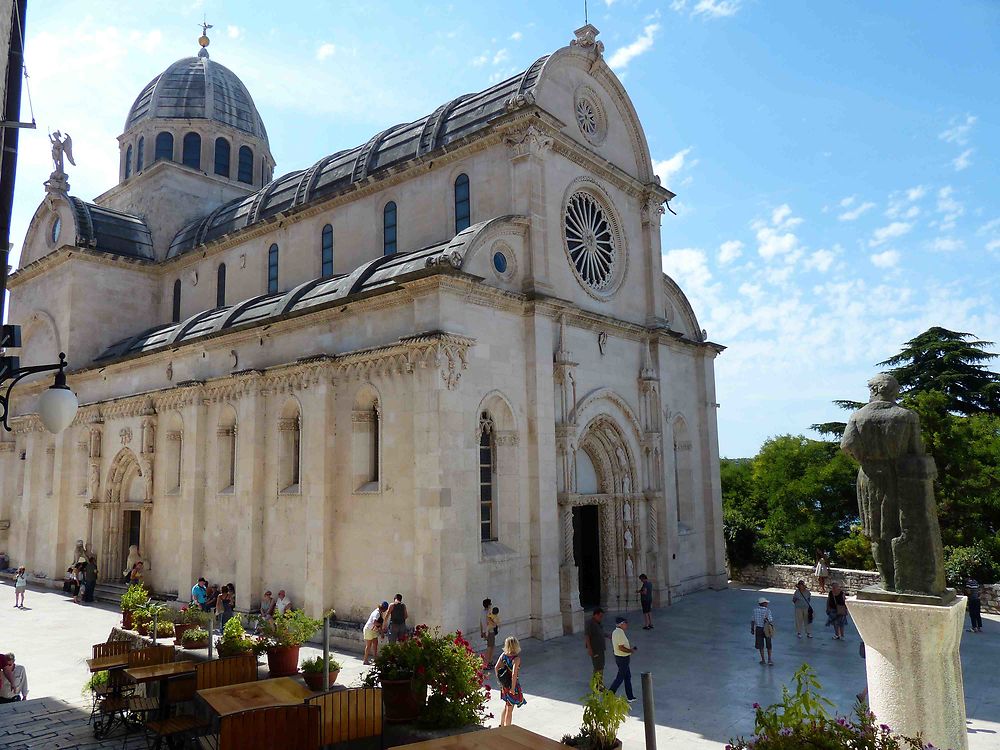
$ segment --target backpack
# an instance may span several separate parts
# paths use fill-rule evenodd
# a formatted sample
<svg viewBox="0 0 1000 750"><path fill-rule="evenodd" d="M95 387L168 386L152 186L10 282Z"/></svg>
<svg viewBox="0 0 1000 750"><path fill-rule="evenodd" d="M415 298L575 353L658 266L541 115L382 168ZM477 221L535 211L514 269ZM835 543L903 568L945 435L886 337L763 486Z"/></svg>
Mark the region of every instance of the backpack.
<svg viewBox="0 0 1000 750"><path fill-rule="evenodd" d="M512 672L506 660L501 658L499 667L497 669L496 675L502 687L508 690L512 688Z"/></svg>

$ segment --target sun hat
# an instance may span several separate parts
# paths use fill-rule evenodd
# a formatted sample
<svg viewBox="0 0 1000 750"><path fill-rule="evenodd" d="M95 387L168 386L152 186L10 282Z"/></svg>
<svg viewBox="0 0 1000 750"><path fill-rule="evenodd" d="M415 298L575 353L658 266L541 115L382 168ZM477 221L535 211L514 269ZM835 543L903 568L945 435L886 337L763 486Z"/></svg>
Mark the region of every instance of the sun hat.
<svg viewBox="0 0 1000 750"><path fill-rule="evenodd" d="M758 600L758 605L764 604L768 604L769 600L765 597L760 597Z"/></svg>

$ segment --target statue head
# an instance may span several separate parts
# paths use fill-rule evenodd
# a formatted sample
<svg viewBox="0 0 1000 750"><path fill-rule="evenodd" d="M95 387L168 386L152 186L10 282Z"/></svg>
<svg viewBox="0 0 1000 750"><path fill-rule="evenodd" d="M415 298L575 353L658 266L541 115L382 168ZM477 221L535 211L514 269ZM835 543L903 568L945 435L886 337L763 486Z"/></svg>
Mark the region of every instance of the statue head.
<svg viewBox="0 0 1000 750"><path fill-rule="evenodd" d="M897 380L893 376L886 373L880 373L868 381L868 386L870 393L870 401L881 401L894 402L898 396L899 392L899 385Z"/></svg>

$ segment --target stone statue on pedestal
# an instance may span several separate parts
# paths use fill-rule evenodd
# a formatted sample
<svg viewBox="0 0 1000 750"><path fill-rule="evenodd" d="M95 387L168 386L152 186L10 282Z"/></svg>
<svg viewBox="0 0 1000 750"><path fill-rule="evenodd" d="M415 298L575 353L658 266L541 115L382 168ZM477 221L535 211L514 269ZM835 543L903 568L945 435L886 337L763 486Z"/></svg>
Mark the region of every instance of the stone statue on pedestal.
<svg viewBox="0 0 1000 750"><path fill-rule="evenodd" d="M924 452L917 413L896 404L900 385L892 376L883 373L869 380L870 402L851 415L841 442L842 449L860 463L857 482L858 503L864 533L870 540L883 591L868 589L858 593L858 598L886 598L903 601L947 604L955 599L954 593L946 589L943 560L943 549L933 490L936 467L933 459Z"/></svg>

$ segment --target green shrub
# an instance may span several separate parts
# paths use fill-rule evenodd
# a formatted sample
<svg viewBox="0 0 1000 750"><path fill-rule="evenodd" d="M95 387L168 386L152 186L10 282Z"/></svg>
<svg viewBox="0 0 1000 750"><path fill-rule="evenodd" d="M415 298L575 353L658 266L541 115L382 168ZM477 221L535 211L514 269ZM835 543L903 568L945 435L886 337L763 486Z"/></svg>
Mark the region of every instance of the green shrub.
<svg viewBox="0 0 1000 750"><path fill-rule="evenodd" d="M849 536L841 540L834 545L834 556L838 566L851 569L872 571L876 569L875 563L871 551L871 543L864 535L860 525L852 525Z"/></svg>
<svg viewBox="0 0 1000 750"><path fill-rule="evenodd" d="M584 707L582 732L591 738L591 750L611 750L617 738L617 732L629 715L630 707L628 700L623 696L619 696L604 688L602 674L596 673L592 676L589 694L582 699Z"/></svg>
<svg viewBox="0 0 1000 750"><path fill-rule="evenodd" d="M149 603L149 596L148 592L142 584L131 584L121 596L120 601L122 611L132 611Z"/></svg>
<svg viewBox="0 0 1000 750"><path fill-rule="evenodd" d="M247 635L239 616L232 616L223 627L221 638L216 645L220 657L234 656L245 653L260 653L263 647L260 641Z"/></svg>
<svg viewBox="0 0 1000 750"><path fill-rule="evenodd" d="M727 558L732 569L740 569L754 562L754 547L759 535L757 524L745 514L735 509L724 509L724 534Z"/></svg>
<svg viewBox="0 0 1000 750"><path fill-rule="evenodd" d="M303 660L300 666L302 673L322 673L324 670L324 661L322 656ZM342 664L332 657L329 658L329 668L331 673L342 669Z"/></svg>
<svg viewBox="0 0 1000 750"><path fill-rule="evenodd" d="M971 546L945 548L945 572L947 581L950 586L957 587L963 586L966 578L973 577L982 584L1000 582L1000 562L988 543L980 541Z"/></svg>
<svg viewBox="0 0 1000 750"><path fill-rule="evenodd" d="M185 631L182 636L182 643L186 644L191 643L195 643L208 640L209 636L208 631L200 627L195 627Z"/></svg>
<svg viewBox="0 0 1000 750"><path fill-rule="evenodd" d="M312 637L322 625L322 621L307 617L302 610L289 610L283 613L277 613L270 619L260 619L260 626L261 640L269 647L300 646Z"/></svg>
<svg viewBox="0 0 1000 750"><path fill-rule="evenodd" d="M88 695L93 691L108 684L109 676L109 670L100 670L92 675L84 684L81 693L84 695Z"/></svg>

